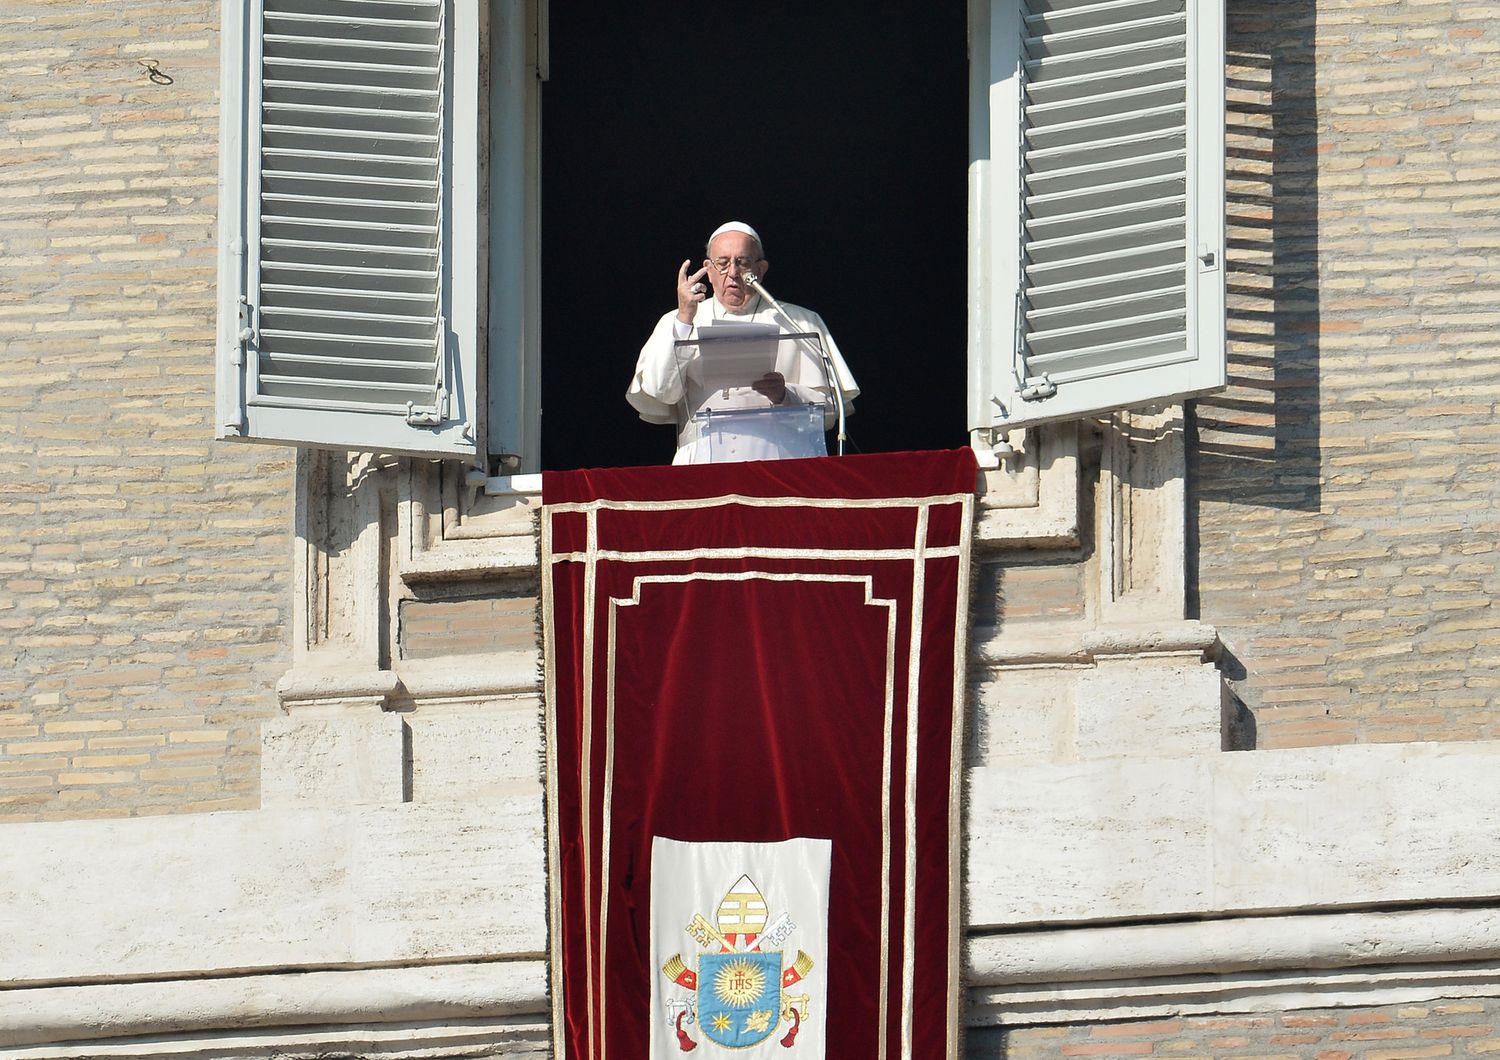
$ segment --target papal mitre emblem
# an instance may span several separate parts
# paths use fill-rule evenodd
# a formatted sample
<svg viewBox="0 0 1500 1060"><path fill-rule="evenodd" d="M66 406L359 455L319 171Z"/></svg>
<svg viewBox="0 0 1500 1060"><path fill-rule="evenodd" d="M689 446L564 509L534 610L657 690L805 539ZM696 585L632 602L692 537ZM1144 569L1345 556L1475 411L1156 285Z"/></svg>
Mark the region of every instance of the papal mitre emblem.
<svg viewBox="0 0 1500 1060"><path fill-rule="evenodd" d="M767 922L767 907L764 897L747 875L742 875L731 887L721 902L716 915L716 928L732 944L740 940L748 944L761 934Z"/></svg>

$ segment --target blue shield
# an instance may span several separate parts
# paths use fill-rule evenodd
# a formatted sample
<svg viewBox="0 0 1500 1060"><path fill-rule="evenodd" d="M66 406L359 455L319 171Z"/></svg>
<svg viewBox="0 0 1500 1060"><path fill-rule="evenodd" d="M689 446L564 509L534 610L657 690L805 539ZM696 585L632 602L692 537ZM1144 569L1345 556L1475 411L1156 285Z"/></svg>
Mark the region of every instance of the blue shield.
<svg viewBox="0 0 1500 1060"><path fill-rule="evenodd" d="M701 1033L714 1042L728 1048L745 1048L763 1041L775 1031L780 1021L781 977L781 952L762 952L703 954L699 956L698 983L698 1022Z"/></svg>

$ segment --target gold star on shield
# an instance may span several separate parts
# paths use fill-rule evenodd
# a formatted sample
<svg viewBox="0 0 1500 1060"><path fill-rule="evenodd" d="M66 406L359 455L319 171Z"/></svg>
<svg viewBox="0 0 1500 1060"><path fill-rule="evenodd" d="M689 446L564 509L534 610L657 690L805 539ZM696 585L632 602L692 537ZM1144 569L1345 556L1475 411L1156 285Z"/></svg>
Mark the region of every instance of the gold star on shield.
<svg viewBox="0 0 1500 1060"><path fill-rule="evenodd" d="M769 1021L772 1014L769 1010L759 1010L750 1014L746 1019L745 1030L749 1032L763 1033L769 1028Z"/></svg>
<svg viewBox="0 0 1500 1060"><path fill-rule="evenodd" d="M729 1016L723 1013L719 1013L712 1018L712 1024L715 1030L720 1031L726 1031L730 1029L732 1022Z"/></svg>

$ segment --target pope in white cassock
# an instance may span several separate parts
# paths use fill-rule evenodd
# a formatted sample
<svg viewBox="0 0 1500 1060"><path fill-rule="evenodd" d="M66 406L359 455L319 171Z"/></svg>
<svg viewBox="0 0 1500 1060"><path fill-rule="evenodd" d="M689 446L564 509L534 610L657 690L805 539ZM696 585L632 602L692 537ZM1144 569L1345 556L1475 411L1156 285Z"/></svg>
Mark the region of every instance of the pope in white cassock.
<svg viewBox="0 0 1500 1060"><path fill-rule="evenodd" d="M626 398L645 421L675 425L678 445L673 464L703 463L713 459L697 412L822 405L823 428L830 429L837 423L839 400L847 417L859 389L819 314L784 301L776 305L751 286L769 271L759 235L747 224L729 221L710 236L703 266L689 275L689 261L682 262L677 275L677 310L663 316L642 348ZM742 387L706 388L698 346L676 344L706 334L724 334L725 327L736 323L770 325L780 333L811 333L819 336L823 356L812 341L782 342L777 346L775 369ZM763 433L740 443L735 459L776 459L796 455L774 430ZM824 362L832 362L839 386L830 385ZM706 276L713 289L711 299L702 281Z"/></svg>

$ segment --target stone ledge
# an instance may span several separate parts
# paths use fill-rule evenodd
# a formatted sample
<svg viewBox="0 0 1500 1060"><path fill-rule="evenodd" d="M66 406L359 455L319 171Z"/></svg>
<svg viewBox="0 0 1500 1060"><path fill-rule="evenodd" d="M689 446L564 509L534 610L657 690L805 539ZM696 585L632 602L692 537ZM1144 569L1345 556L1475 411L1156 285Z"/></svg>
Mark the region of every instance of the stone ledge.
<svg viewBox="0 0 1500 1060"><path fill-rule="evenodd" d="M1444 997L1500 996L1500 909L1491 906L1418 908L1390 911L1354 910L1202 921L971 935L967 952L968 1014L970 1026L1066 1023L1200 1014L1276 1012L1298 1009L1422 1002Z"/></svg>
<svg viewBox="0 0 1500 1060"><path fill-rule="evenodd" d="M425 700L454 700L487 698L540 692L542 687L541 653L538 649L480 655L440 656L418 660L400 660L396 674L398 685L392 698L420 704Z"/></svg>
<svg viewBox="0 0 1500 1060"><path fill-rule="evenodd" d="M1089 663L1102 656L1194 655L1213 658L1219 642L1215 626L1193 620L1084 628L1061 634L1021 636L1012 636L995 627L976 628L971 637L974 662L981 667L1055 663Z"/></svg>
<svg viewBox="0 0 1500 1060"><path fill-rule="evenodd" d="M1162 654L1193 654L1210 655L1219 641L1216 627L1197 621L1189 620L1175 623L1150 623L1134 625L1104 626L1085 633L1082 638L1083 649L1092 656Z"/></svg>
<svg viewBox="0 0 1500 1060"><path fill-rule="evenodd" d="M283 707L290 712L304 713L321 711L344 715L351 706L379 709L397 686L397 677L393 672L366 666L352 666L344 668L293 667L278 681L277 692Z"/></svg>
<svg viewBox="0 0 1500 1060"><path fill-rule="evenodd" d="M283 675L276 688L286 712L303 716L347 719L351 708L386 710L431 701L478 700L537 693L542 687L540 650L532 650L476 655L439 656L417 660L400 660L392 670L353 666L346 668L294 668Z"/></svg>
<svg viewBox="0 0 1500 1060"><path fill-rule="evenodd" d="M1480 961L1450 964L1372 965L1349 969L1230 973L1210 971L1180 976L970 988L967 994L966 1023L969 1027L1042 1025L1149 1019L1198 1015L1278 1013L1300 1010L1424 1003L1440 999L1500 997L1500 962Z"/></svg>
<svg viewBox="0 0 1500 1060"><path fill-rule="evenodd" d="M302 971L236 976L22 988L0 990L0 1045L10 1047L74 1041L83 1052L24 1051L7 1056L106 1056L105 1050L80 1044L95 1039L235 1029L354 1024L373 1025L435 1021L450 1022L545 1014L547 1008L545 960L534 958L488 963L466 963L409 967ZM137 1046L122 1045L118 1055L160 1056L175 1053L155 1042ZM534 1034L535 1019L522 1022Z"/></svg>
<svg viewBox="0 0 1500 1060"><path fill-rule="evenodd" d="M1239 973L1465 961L1500 962L1500 907L1442 907L1389 911L1345 911L1184 922L979 934L969 937L967 980L974 986L1010 986Z"/></svg>
<svg viewBox="0 0 1500 1060"><path fill-rule="evenodd" d="M530 532L502 537L444 539L403 559L400 569L400 578L409 585L485 577L498 577L535 574L539 568L537 536Z"/></svg>

